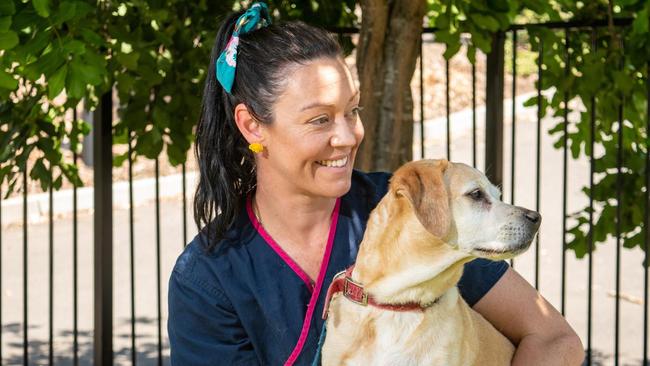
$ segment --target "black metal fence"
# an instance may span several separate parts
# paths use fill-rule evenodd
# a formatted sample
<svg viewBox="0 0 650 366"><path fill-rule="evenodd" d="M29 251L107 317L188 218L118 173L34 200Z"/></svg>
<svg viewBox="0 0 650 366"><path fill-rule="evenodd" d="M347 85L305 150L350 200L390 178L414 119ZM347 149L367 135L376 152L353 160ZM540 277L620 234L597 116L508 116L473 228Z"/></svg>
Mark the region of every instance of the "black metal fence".
<svg viewBox="0 0 650 366"><path fill-rule="evenodd" d="M128 266L114 261L114 239L115 227L112 190L112 148L113 98L108 94L103 96L99 107L94 113L93 143L94 149L94 265L94 304L90 310L94 317L91 334L85 334L86 339L92 335L93 345L80 356L79 293L80 289L77 187L72 189L72 298L58 297L53 282L56 265L55 229L53 213L53 191L49 191L47 283L48 287L47 342L30 338L32 327L28 305L33 294L28 276L44 268L30 268L30 246L43 244L33 242L30 235L27 189L22 194L22 294L20 302L6 296L2 286L7 280L15 281L19 276L18 272L8 272L3 264L18 258L3 256L9 245L4 227L0 235L0 326L0 363L5 364L84 364L109 365L115 363L115 288L128 285L114 282L116 268L129 273L128 291L130 320L127 333L118 336L129 338L130 347L120 351L125 363L158 364L168 363L164 328L163 301L168 273L163 273L161 263L161 212L159 160L155 161L154 235L146 240L156 241L152 255L155 259L155 306L147 320L155 325L155 343L147 346L147 358L138 358L136 298L137 288L136 243L132 160L128 159ZM520 156L516 142L520 126L515 99L517 92L517 52L518 34L532 27L546 27L564 32L567 39L575 32L590 32L606 24L573 22L523 25L514 26L507 32L498 34L493 41L493 52L487 55L484 154L485 164L482 168L496 185L509 185L510 201L514 203L519 174L516 168L522 164L514 158ZM587 293L583 310L586 314L585 329L579 329L587 350L586 364L591 365L611 361L616 365L620 363L621 323L621 248L619 227L616 243L614 315L613 355L610 359L596 352L592 341L594 333L603 331L593 327L594 312L593 293L595 270L592 254L586 257ZM567 148L565 143L562 152L562 211L546 214L562 216L560 282L559 310L565 315L571 294L567 295L568 268L566 235L569 167ZM71 303L72 323L70 347L65 356L56 358L54 323L59 315L54 310L57 303ZM434 29L425 29L421 49L424 62L419 62L419 158L429 157L427 143L427 120L424 97L427 93L423 76L429 55L424 54L426 34L434 33ZM542 173L542 112L538 109L536 122L535 149L534 209L541 211L541 191L546 182ZM505 63L504 43L508 40L512 41L511 123L510 138L506 139L504 119ZM477 68L472 64L471 164L477 167L480 144L477 125ZM642 349L634 358L647 365L648 323L647 303L648 297L647 267L643 267L642 322L624 325L643 329ZM177 255L188 240L186 168L182 166L182 211L172 214L181 219L182 235L173 240L179 245L168 249ZM449 61L445 65L446 111L446 156L454 159L452 129ZM540 239L553 240L538 237L534 249L532 284L539 288L541 277L540 263L543 250ZM22 323L7 324L1 317L7 306L14 308L22 305ZM646 186L644 206L644 228L648 226L648 196L650 159L646 156ZM589 187L594 183L594 148L589 159ZM591 113L591 143L593 148L596 117ZM537 80L545 78L541 63L537 65ZM337 29L338 34L356 33L355 29ZM531 269L515 260L512 264L521 270ZM22 348L22 356L7 350L8 346L13 349ZM536 94L539 103L542 97L541 87L537 87ZM565 142L569 119L565 112ZM645 250L647 254L649 241L646 233ZM22 345L15 337L22 332ZM9 343L6 338L9 333L15 334ZM0 226L3 219L3 211L0 205ZM27 187L28 178L25 172L23 178ZM619 184L618 197L624 193ZM590 234L590 248L593 248L593 239ZM601 268L605 273L612 268ZM506 151L507 142L512 149ZM593 207L591 196L588 204ZM619 148L619 171L621 167Z"/></svg>

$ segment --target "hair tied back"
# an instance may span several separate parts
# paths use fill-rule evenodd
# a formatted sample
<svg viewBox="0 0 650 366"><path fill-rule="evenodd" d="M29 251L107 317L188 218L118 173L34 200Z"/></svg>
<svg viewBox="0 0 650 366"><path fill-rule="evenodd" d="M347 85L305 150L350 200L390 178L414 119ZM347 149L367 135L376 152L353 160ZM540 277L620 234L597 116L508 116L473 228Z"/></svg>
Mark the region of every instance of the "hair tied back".
<svg viewBox="0 0 650 366"><path fill-rule="evenodd" d="M267 26L271 24L271 20L267 5L261 2L256 2L243 14L237 20L232 34L224 50L220 55L216 63L216 75L217 79L227 93L231 94L234 82L237 63L237 53L239 42L239 35L248 33Z"/></svg>

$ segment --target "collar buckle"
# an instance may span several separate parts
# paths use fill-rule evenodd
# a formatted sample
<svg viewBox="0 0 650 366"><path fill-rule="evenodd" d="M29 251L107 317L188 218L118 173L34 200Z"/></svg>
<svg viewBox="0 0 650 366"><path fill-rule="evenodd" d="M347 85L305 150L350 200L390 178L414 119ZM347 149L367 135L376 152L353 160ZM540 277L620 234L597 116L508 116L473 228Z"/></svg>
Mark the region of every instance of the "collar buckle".
<svg viewBox="0 0 650 366"><path fill-rule="evenodd" d="M344 284L344 289L343 293L346 298L353 302L363 306L368 306L368 294L364 290L363 285L353 280L348 276L346 276Z"/></svg>

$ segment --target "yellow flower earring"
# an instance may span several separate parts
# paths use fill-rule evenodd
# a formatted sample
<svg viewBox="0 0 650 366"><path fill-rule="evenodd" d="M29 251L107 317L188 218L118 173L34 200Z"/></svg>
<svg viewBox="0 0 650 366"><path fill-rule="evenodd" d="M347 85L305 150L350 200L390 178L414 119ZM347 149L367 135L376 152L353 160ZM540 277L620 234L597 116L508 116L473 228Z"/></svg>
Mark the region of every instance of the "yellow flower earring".
<svg viewBox="0 0 650 366"><path fill-rule="evenodd" d="M264 149L263 145L260 143L255 142L250 144L249 143L249 148L252 152L256 154L262 152Z"/></svg>

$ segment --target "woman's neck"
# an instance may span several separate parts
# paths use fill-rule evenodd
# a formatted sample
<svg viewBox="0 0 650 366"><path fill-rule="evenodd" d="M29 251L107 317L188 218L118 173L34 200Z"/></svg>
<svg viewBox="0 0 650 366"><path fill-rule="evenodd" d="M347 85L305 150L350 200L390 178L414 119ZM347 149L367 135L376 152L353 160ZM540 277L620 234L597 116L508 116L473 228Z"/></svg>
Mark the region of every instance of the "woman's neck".
<svg viewBox="0 0 650 366"><path fill-rule="evenodd" d="M285 235L293 241L304 241L308 243L313 243L327 236L332 212L336 203L336 198L312 197L302 194L285 192L277 188L258 184L253 200L253 204L259 219L264 227L273 236ZM276 240L282 240L279 236Z"/></svg>

